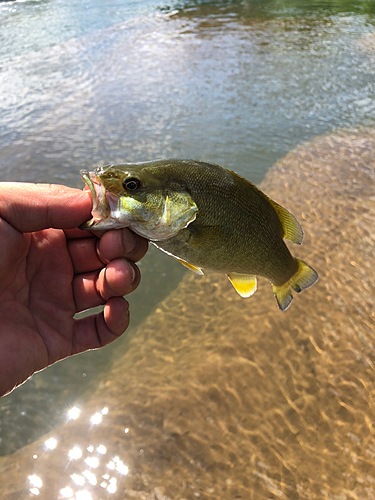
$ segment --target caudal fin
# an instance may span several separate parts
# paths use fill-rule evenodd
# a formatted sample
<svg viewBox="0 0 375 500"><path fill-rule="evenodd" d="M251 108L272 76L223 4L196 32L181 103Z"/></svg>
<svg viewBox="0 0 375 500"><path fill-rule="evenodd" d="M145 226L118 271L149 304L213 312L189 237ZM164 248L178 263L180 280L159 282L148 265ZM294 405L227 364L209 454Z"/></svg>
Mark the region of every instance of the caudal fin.
<svg viewBox="0 0 375 500"><path fill-rule="evenodd" d="M276 300L280 309L284 311L288 308L293 298L291 289L299 293L315 284L318 279L318 275L315 270L310 267L303 260L296 259L298 266L298 270L286 283L280 286L272 285Z"/></svg>

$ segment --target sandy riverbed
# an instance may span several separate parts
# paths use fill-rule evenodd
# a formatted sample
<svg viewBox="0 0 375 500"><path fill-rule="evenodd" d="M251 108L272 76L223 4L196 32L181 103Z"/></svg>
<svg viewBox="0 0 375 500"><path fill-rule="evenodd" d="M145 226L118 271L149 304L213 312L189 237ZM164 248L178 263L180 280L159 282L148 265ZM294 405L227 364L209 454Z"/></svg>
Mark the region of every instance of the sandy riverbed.
<svg viewBox="0 0 375 500"><path fill-rule="evenodd" d="M318 271L321 280L312 288L296 297L286 314L279 312L269 283L260 279L258 292L251 298L244 300L237 295L225 277L214 275L199 277L189 273L180 284L138 328L125 353L117 360L77 419L64 424L42 439L0 460L0 497L5 500L27 498L32 485L28 478L35 475L42 480L38 499L57 499L62 488L89 492L93 500L102 498L155 500L232 499L375 499L375 251L375 131L361 131L319 137L296 148L271 169L261 186L270 196L290 210L302 224L305 233L304 246L290 245L293 254L305 260ZM99 424L90 426L89 418L104 407L109 408ZM68 451L78 445L83 451L82 457L69 462ZM83 486L76 485L70 475L80 475L89 469ZM56 449L43 451L45 442L51 436L57 440ZM104 455L96 450L101 444L107 448ZM84 462L87 457L100 460Z"/></svg>

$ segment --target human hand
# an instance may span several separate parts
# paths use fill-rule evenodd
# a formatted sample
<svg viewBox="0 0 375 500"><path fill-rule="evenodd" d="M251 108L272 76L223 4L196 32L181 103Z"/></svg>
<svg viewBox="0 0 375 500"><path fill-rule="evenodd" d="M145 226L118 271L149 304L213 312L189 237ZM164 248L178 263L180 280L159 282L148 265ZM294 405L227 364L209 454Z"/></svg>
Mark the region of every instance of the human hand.
<svg viewBox="0 0 375 500"><path fill-rule="evenodd" d="M109 231L99 236L88 231L80 231L77 226L90 218L92 203L89 192L57 185L17 183L0 183L0 396L6 394L36 372L68 356L107 345L121 335L129 325L128 302L122 297L138 287L141 275L135 263L143 257L147 250L147 241L127 229ZM72 317L76 313L105 303L104 312L76 320Z"/></svg>

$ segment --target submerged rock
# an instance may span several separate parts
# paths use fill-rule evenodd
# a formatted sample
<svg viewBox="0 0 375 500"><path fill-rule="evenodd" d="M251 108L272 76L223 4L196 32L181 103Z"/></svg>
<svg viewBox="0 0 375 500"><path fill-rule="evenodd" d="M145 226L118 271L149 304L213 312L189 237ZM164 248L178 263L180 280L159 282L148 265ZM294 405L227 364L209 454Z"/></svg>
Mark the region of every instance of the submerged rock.
<svg viewBox="0 0 375 500"><path fill-rule="evenodd" d="M80 491L82 498L142 499L146 500L235 499L335 499L375 497L375 336L375 196L375 131L362 133L349 132L318 138L295 149L270 170L261 186L266 193L291 211L301 223L305 233L304 245L298 249L298 256L308 261L319 273L320 281L311 289L296 297L287 313L277 311L269 284L261 281L257 293L246 301L234 295L227 278L216 275L198 277L190 273L143 323L80 414L42 439L0 460L0 487L3 500L16 498L35 487L42 499L66 497ZM57 447L45 447L45 441L53 436Z"/></svg>

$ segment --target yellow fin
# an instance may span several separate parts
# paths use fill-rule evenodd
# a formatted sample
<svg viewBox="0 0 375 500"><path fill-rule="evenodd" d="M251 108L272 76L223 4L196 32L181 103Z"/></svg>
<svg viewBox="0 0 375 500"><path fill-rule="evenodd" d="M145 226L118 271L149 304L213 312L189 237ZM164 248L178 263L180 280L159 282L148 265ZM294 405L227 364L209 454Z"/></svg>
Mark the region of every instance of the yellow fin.
<svg viewBox="0 0 375 500"><path fill-rule="evenodd" d="M293 296L290 288L289 281L282 285L280 286L272 285L273 290L278 306L281 311L286 311L290 305L293 299Z"/></svg>
<svg viewBox="0 0 375 500"><path fill-rule="evenodd" d="M298 221L290 212L270 198L252 183L246 179L244 179L235 172L231 171L231 173L244 180L251 185L252 189L256 190L262 196L271 204L275 211L278 217L283 229L283 237L288 240L294 243L298 244L302 244L303 238L303 231Z"/></svg>
<svg viewBox="0 0 375 500"><path fill-rule="evenodd" d="M297 244L302 244L303 236L303 231L299 223L295 217L286 209L269 198L268 198L278 216L283 228L284 233L283 236L286 239Z"/></svg>
<svg viewBox="0 0 375 500"><path fill-rule="evenodd" d="M298 270L286 283L280 286L272 285L276 300L280 309L284 311L288 308L293 298L291 288L298 293L312 286L318 279L318 275L314 269L313 269L300 259L296 259L298 266Z"/></svg>
<svg viewBox="0 0 375 500"><path fill-rule="evenodd" d="M245 298L249 297L254 294L257 289L257 281L256 276L234 273L229 274L231 275L226 275L231 282L236 291L238 292L241 297Z"/></svg>
<svg viewBox="0 0 375 500"><path fill-rule="evenodd" d="M189 269L199 275L204 275L204 273L202 269L195 266L182 260L175 257L176 260Z"/></svg>

